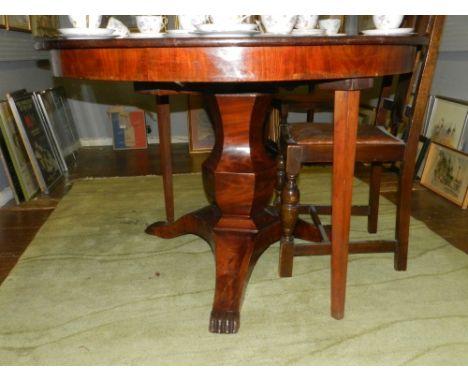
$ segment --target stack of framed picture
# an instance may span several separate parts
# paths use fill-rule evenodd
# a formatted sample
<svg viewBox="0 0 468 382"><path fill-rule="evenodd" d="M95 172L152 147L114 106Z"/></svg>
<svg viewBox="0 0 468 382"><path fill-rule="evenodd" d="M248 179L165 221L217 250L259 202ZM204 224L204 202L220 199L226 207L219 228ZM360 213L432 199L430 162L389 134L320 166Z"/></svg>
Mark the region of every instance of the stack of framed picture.
<svg viewBox="0 0 468 382"><path fill-rule="evenodd" d="M111 106L107 112L110 120L113 137L113 146L115 150L138 149L147 149L147 137L146 118L145 111L134 107L122 106Z"/></svg>
<svg viewBox="0 0 468 382"><path fill-rule="evenodd" d="M33 93L29 93L24 90L7 94L7 101L0 101L0 134L2 161L13 193L17 202L28 201L40 192L47 193L68 173L68 165L74 162L75 154L79 147L79 141L70 111L62 88L57 88Z"/></svg>
<svg viewBox="0 0 468 382"><path fill-rule="evenodd" d="M468 207L468 102L439 96L431 96L429 102L425 125L422 138L423 142L418 160L416 171L421 173L421 184L440 195L455 203L464 209Z"/></svg>

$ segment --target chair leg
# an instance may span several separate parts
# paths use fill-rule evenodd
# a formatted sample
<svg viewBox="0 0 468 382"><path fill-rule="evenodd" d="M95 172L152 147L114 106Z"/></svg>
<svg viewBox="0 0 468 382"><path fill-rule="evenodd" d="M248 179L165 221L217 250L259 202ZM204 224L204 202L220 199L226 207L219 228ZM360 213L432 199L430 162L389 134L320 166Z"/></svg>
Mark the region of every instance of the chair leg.
<svg viewBox="0 0 468 382"><path fill-rule="evenodd" d="M299 201L299 191L296 182L297 174L288 174L286 176L286 183L283 188L282 195L281 214L281 218L283 233L280 244L279 273L279 277L291 277L292 273L294 252L294 241L293 234L298 216L298 212L297 205Z"/></svg>
<svg viewBox="0 0 468 382"><path fill-rule="evenodd" d="M165 201L166 217L168 222L174 222L174 202L173 193L172 170L171 135L169 96L156 96L156 110L158 121L159 144L160 148L160 163L163 181L164 197Z"/></svg>
<svg viewBox="0 0 468 382"><path fill-rule="evenodd" d="M381 181L382 167L381 163L371 163L371 169L369 189L369 204L368 227L368 233L377 233L378 217L379 205L380 189Z"/></svg>
<svg viewBox="0 0 468 382"><path fill-rule="evenodd" d="M278 155L277 160L277 177L275 191L275 195L274 206L278 207L279 209L282 203L282 191L284 186L285 174L285 168L284 157L281 151Z"/></svg>
<svg viewBox="0 0 468 382"><path fill-rule="evenodd" d="M331 274L331 316L336 319L342 319L344 315L346 288L350 222L352 195L352 185L354 170L357 128L358 124L359 99L360 91L335 91L334 134L333 155L332 216L332 235Z"/></svg>
<svg viewBox="0 0 468 382"><path fill-rule="evenodd" d="M408 245L409 239L410 215L411 211L411 196L413 180L413 172L408 169L402 164L399 181L399 187L397 207L395 236L397 243L394 258L394 269L398 271L405 271L407 267Z"/></svg>

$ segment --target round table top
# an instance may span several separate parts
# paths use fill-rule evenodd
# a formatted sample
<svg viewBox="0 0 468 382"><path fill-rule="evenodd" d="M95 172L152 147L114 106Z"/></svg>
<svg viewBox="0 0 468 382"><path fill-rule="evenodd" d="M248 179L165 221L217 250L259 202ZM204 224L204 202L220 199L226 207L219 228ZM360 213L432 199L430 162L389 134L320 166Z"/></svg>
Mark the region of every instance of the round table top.
<svg viewBox="0 0 468 382"><path fill-rule="evenodd" d="M328 37L266 36L257 36L236 38L220 37L203 37L89 40L68 40L64 39L44 40L36 42L36 48L51 50L53 73L57 76L86 79L144 82L225 83L238 83L295 82L331 79L362 78L410 72L419 46L427 44L427 37L416 35L408 36L350 36Z"/></svg>

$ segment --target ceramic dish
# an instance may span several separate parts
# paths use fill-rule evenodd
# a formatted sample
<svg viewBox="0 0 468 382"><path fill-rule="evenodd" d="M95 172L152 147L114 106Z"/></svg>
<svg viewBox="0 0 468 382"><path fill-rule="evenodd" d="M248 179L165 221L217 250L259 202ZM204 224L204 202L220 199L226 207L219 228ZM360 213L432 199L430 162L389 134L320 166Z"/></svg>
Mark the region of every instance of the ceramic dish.
<svg viewBox="0 0 468 382"><path fill-rule="evenodd" d="M387 36L404 35L408 35L414 32L414 28L396 28L394 29L379 29L363 30L361 33L365 35L372 36Z"/></svg>
<svg viewBox="0 0 468 382"><path fill-rule="evenodd" d="M189 36L193 36L193 32L195 31L188 30L174 29L170 29L172 30L167 30L167 35L178 36L182 37L185 36L185 37Z"/></svg>
<svg viewBox="0 0 468 382"><path fill-rule="evenodd" d="M298 29L293 29L291 33L291 35L300 36L321 36L325 35L325 31L321 29L302 29L304 30Z"/></svg>
<svg viewBox="0 0 468 382"><path fill-rule="evenodd" d="M257 30L257 24L244 24L240 23L240 24L229 25L211 24L200 24L195 26L199 32L216 33L223 33L227 32L234 33L251 32Z"/></svg>
<svg viewBox="0 0 468 382"><path fill-rule="evenodd" d="M116 36L114 29L102 28L60 28L58 30L63 37L70 38L112 38Z"/></svg>
<svg viewBox="0 0 468 382"><path fill-rule="evenodd" d="M166 33L142 33L136 32L138 33L130 33L128 37L128 38L132 38L136 39L141 38L158 38L162 37L166 35Z"/></svg>
<svg viewBox="0 0 468 382"><path fill-rule="evenodd" d="M194 35L208 37L246 37L256 35L262 33L258 31L234 31L212 32L208 32L196 31L191 33Z"/></svg>

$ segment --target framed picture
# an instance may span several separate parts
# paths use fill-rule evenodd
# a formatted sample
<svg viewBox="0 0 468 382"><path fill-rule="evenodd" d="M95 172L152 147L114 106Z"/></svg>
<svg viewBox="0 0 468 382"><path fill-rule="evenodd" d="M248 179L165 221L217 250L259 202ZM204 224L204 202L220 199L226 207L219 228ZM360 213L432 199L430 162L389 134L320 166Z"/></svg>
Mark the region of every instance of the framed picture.
<svg viewBox="0 0 468 382"><path fill-rule="evenodd" d="M362 15L358 16L358 31L360 32L364 30L374 29L375 27L374 23L373 22L372 15Z"/></svg>
<svg viewBox="0 0 468 382"><path fill-rule="evenodd" d="M19 182L18 178L14 170L11 159L6 148L5 142L0 131L0 167L3 167L3 171L6 176L10 189L12 193L17 204L21 203L24 199Z"/></svg>
<svg viewBox="0 0 468 382"><path fill-rule="evenodd" d="M206 111L203 106L203 100L202 96L196 95L188 95L188 114L189 136L189 147L190 153L203 152L209 152L213 148L215 140L214 131L211 121Z"/></svg>
<svg viewBox="0 0 468 382"><path fill-rule="evenodd" d="M430 143L430 139L423 136L420 136L419 138L417 154L415 165L415 169L414 174L415 178L416 178L420 179L427 159L427 154Z"/></svg>
<svg viewBox="0 0 468 382"><path fill-rule="evenodd" d="M61 169L56 154L56 149L47 132L47 128L44 124L33 100L33 94L24 94L13 97L8 93L7 98L9 104L29 159L33 167L34 173L40 188L45 193L49 193L53 186L61 180L62 176Z"/></svg>
<svg viewBox="0 0 468 382"><path fill-rule="evenodd" d="M37 107L40 111L45 123L49 129L50 134L59 150L59 158L62 158L61 163L63 171L68 172L67 160L75 160L75 153L80 146L80 143L72 117L67 115L68 113L66 106L67 102L62 88L56 88L34 93L34 98Z"/></svg>
<svg viewBox="0 0 468 382"><path fill-rule="evenodd" d="M425 136L431 139L432 142L436 142L455 149L459 148L460 144L463 145L461 141L463 131L468 114L468 102L460 101L442 97L436 96L433 103L426 130Z"/></svg>
<svg viewBox="0 0 468 382"><path fill-rule="evenodd" d="M35 177L33 168L21 138L12 113L7 101L2 101L0 104L0 126L1 134L4 138L6 150L11 158L12 166L17 177L20 188L25 200L27 201L34 197L39 191L39 186Z"/></svg>
<svg viewBox="0 0 468 382"><path fill-rule="evenodd" d="M134 149L143 149L147 148L147 135L145 115L145 111L134 108L130 108L122 106L108 108L108 114L110 119L113 136L113 145L115 150Z"/></svg>
<svg viewBox="0 0 468 382"><path fill-rule="evenodd" d="M0 28L6 28L7 24L6 23L6 15L0 15Z"/></svg>
<svg viewBox="0 0 468 382"><path fill-rule="evenodd" d="M44 107L36 93L32 93L32 98L36 109L41 119L42 124L46 130L46 133L49 138L51 145L60 167L62 174L68 174L68 168L66 163L65 158L60 148L60 144L51 122L46 113Z"/></svg>
<svg viewBox="0 0 468 382"><path fill-rule="evenodd" d="M59 15L31 15L30 18L31 25L31 29L33 36L42 37L54 37L58 35L59 21Z"/></svg>
<svg viewBox="0 0 468 382"><path fill-rule="evenodd" d="M423 127L421 131L421 135L425 137L429 136L428 135L427 132L429 123L429 119L430 119L433 107L436 97L437 96L431 95L428 100L426 108L426 110L424 118Z"/></svg>
<svg viewBox="0 0 468 382"><path fill-rule="evenodd" d="M468 117L467 115L464 126L460 141L458 146L458 150L468 154Z"/></svg>
<svg viewBox="0 0 468 382"><path fill-rule="evenodd" d="M464 209L468 207L468 198L467 194L468 186L468 155L441 145L431 143L429 149L426 163L421 180L421 184L440 195L460 206Z"/></svg>
<svg viewBox="0 0 468 382"><path fill-rule="evenodd" d="M29 32L31 31L31 27L30 16L28 15L7 15L7 27L9 30L22 31Z"/></svg>

